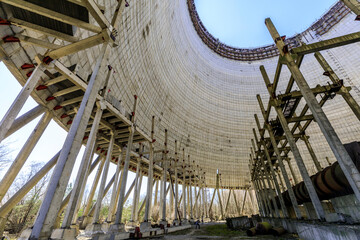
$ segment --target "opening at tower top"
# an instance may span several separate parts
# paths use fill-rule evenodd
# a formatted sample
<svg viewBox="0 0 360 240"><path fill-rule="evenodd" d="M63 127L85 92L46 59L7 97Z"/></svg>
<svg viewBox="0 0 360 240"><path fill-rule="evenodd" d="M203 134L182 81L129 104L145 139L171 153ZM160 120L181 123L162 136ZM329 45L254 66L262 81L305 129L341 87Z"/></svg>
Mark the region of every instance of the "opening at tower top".
<svg viewBox="0 0 360 240"><path fill-rule="evenodd" d="M223 43L234 47L245 48L257 47L271 44L272 40L268 32L264 23L265 18L270 17L276 25L279 32L283 35L292 36L305 30L334 4L337 0L319 0L315 1L311 0L294 1L282 0L271 1L267 0L194 0L200 19L206 28L214 37L219 39Z"/></svg>

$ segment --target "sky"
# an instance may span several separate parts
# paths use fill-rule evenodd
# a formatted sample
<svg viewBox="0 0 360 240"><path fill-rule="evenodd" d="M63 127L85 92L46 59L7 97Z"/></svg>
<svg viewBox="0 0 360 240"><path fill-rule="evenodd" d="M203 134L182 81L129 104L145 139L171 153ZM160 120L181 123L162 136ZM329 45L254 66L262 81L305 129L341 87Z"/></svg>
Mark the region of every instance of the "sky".
<svg viewBox="0 0 360 240"><path fill-rule="evenodd" d="M318 19L337 1L333 0L240 0L195 0L196 8L201 20L206 28L215 38L219 38L221 42L234 47L246 48L251 47L257 47L267 45L273 42L263 21L269 16L281 35L292 36L305 30L314 22Z"/></svg>
<svg viewBox="0 0 360 240"><path fill-rule="evenodd" d="M314 1L306 0L299 1L287 0L254 0L250 1L238 0L195 0L196 6L201 19L208 30L222 42L235 47L255 47L273 43L264 24L265 17L271 17L280 34L291 36L304 30L313 22L329 9L336 1L332 0L318 0ZM51 159L61 148L66 137L66 132L52 121L41 138L20 173L26 173L30 164L36 162L45 163ZM2 118L22 88L17 81L7 69L3 63L0 63L0 80L1 84L0 91L0 120ZM10 158L14 159L24 144L40 118L40 117L6 139L2 144L6 144L10 151ZM74 182L84 148L83 146L77 158L70 181ZM36 106L36 102L29 98L19 115L19 116L29 110ZM144 177L141 194L145 194L147 179ZM128 186L132 183L135 175L132 171L129 175ZM114 175L114 167L109 168L108 180ZM92 183L96 170L89 177L88 186ZM4 171L0 173L0 179L4 172Z"/></svg>

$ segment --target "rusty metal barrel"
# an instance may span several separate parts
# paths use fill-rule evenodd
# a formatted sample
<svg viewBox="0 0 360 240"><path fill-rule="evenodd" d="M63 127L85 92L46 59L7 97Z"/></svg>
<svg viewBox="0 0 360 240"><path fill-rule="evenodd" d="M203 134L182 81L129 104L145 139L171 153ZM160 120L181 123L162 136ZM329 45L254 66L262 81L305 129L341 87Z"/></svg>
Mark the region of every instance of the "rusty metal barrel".
<svg viewBox="0 0 360 240"><path fill-rule="evenodd" d="M338 162L334 162L331 166L327 167L321 171L314 175L310 177L320 200L328 200L332 198L337 197L348 195L353 193L353 192ZM301 182L292 187L298 204L302 204L306 202L310 202L311 200L305 185L304 182ZM360 146L358 142L355 142L344 145L346 149L359 171L360 171ZM287 206L292 206L289 196L288 191L282 193L284 199Z"/></svg>

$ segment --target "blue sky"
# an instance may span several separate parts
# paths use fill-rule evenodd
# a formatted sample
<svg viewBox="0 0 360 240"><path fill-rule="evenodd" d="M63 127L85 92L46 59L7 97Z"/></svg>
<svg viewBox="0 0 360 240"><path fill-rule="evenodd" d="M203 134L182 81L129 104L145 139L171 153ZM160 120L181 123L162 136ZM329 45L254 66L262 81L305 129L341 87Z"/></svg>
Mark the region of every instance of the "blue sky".
<svg viewBox="0 0 360 240"><path fill-rule="evenodd" d="M222 42L235 47L256 47L271 44L272 40L265 26L264 22L265 18L270 17L274 23L281 35L291 36L305 30L332 6L337 1L333 0L302 0L298 1L290 0L201 0L195 0L198 13L201 19L208 31Z"/></svg>

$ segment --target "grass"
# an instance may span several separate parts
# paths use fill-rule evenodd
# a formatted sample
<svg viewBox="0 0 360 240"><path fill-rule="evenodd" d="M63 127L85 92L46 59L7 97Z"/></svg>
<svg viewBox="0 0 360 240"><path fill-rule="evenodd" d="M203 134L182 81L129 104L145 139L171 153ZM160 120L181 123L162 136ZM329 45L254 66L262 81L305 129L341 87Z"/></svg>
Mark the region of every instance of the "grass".
<svg viewBox="0 0 360 240"><path fill-rule="evenodd" d="M214 236L220 236L228 238L239 236L245 236L246 234L245 232L239 231L230 230L225 224L217 224L215 225L203 226L197 234L199 235Z"/></svg>
<svg viewBox="0 0 360 240"><path fill-rule="evenodd" d="M188 236L189 238L194 239L206 239L206 237L218 237L218 239L255 239L259 240L270 239L299 239L297 238L291 234L287 234L279 238L274 237L270 235L258 235L253 237L249 237L247 236L245 231L243 231L231 230L227 228L226 224L214 224L212 225L201 225L201 229L196 229L198 230L192 229L188 229L168 234L171 235L179 235L177 236L183 235L184 237Z"/></svg>

